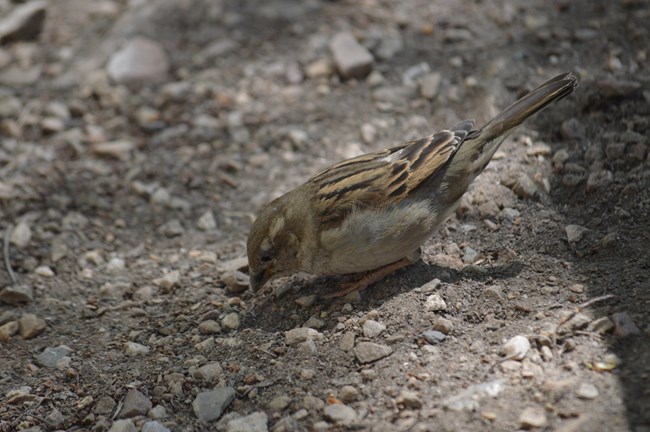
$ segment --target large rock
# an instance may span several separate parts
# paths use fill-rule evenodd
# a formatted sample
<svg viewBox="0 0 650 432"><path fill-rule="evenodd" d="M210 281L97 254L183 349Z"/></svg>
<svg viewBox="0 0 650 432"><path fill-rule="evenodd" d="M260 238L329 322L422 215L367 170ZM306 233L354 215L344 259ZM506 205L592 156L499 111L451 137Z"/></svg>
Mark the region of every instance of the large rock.
<svg viewBox="0 0 650 432"><path fill-rule="evenodd" d="M7 43L16 41L37 39L42 29L46 14L47 1L43 0L35 0L17 7L7 16L0 21L0 43Z"/></svg>
<svg viewBox="0 0 650 432"><path fill-rule="evenodd" d="M161 46L154 41L142 37L138 37L129 41L118 51L113 54L108 61L107 70L110 78L119 83L136 84L159 82L165 80L169 67L169 62L167 56Z"/></svg>

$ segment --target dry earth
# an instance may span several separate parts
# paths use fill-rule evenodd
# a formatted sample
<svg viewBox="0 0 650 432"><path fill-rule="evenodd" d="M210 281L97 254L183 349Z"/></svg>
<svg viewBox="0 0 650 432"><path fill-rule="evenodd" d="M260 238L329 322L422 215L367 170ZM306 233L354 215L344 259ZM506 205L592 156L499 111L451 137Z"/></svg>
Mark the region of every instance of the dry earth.
<svg viewBox="0 0 650 432"><path fill-rule="evenodd" d="M254 431L368 430L433 431L535 430L644 432L650 430L650 158L648 154L650 127L650 6L647 1L422 1L177 1L59 0L46 3L45 24L38 41L4 41L0 47L0 228L12 230L9 259L16 281L1 269L0 273L0 430L186 431L201 430ZM471 188L456 215L424 247L423 260L357 295L330 301L321 296L337 288L340 279L296 277L272 284L275 291L251 295L240 272L248 226L261 206L336 160L422 136L469 117L481 122L548 77L570 69L582 78L577 92L533 118L510 139ZM339 31L349 31L374 54L373 71L368 78L341 80L331 67L330 41ZM154 56L144 79L126 84L109 73L108 60L135 35L151 39L145 54L161 46L170 66ZM517 334L531 345L523 359L507 359L503 345ZM6 17L21 2L0 1L0 17ZM196 409L197 399L213 404Z"/></svg>

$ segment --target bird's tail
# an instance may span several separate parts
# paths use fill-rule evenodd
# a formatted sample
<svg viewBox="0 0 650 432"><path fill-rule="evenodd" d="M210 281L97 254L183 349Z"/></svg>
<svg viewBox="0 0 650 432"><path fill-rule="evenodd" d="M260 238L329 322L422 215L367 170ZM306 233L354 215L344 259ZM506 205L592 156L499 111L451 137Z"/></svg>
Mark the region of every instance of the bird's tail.
<svg viewBox="0 0 650 432"><path fill-rule="evenodd" d="M572 92L579 85L576 76L569 72L557 76L547 81L514 103L490 120L485 126L478 130L471 131L454 156L445 175L447 186L464 191L474 178L483 171L496 151L508 135L525 120L548 105L563 98Z"/></svg>

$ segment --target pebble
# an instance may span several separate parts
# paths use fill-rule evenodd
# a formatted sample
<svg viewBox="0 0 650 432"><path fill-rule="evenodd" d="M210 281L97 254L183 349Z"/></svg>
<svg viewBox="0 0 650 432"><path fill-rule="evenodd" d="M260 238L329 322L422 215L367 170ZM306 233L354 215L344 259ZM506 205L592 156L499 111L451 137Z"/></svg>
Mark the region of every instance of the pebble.
<svg viewBox="0 0 650 432"><path fill-rule="evenodd" d="M20 249L24 249L28 246L32 236L31 230L28 224L22 221L17 224L12 233L10 242Z"/></svg>
<svg viewBox="0 0 650 432"><path fill-rule="evenodd" d="M175 287L179 284L180 280L180 272L175 270L170 272L165 273L161 278L154 280L154 283L162 288L163 292L168 293Z"/></svg>
<svg viewBox="0 0 650 432"><path fill-rule="evenodd" d="M419 336L423 339L428 343L432 345L434 345L438 344L443 341L446 337L446 336L443 332L436 330L431 330L421 333Z"/></svg>
<svg viewBox="0 0 650 432"><path fill-rule="evenodd" d="M17 305L23 303L30 303L33 299L33 289L31 285L21 284L10 284L0 291L0 302L12 305Z"/></svg>
<svg viewBox="0 0 650 432"><path fill-rule="evenodd" d="M352 425L356 421L357 417L357 412L352 408L346 405L340 404L332 404L326 406L323 411L325 418L340 425L347 426Z"/></svg>
<svg viewBox="0 0 650 432"><path fill-rule="evenodd" d="M141 37L136 37L129 41L118 51L112 54L108 61L107 67L107 71L111 79L119 83L141 83L145 84L164 81L166 78L169 67L169 61L166 54L161 46L156 41Z"/></svg>
<svg viewBox="0 0 650 432"><path fill-rule="evenodd" d="M119 418L128 418L140 415L146 415L153 405L149 398L137 389L132 388L127 391L122 407L119 414Z"/></svg>
<svg viewBox="0 0 650 432"><path fill-rule="evenodd" d="M522 360L530 349L531 345L529 341L525 336L517 335L512 338L505 343L503 348L506 358L516 360Z"/></svg>
<svg viewBox="0 0 650 432"><path fill-rule="evenodd" d="M19 319L20 329L20 334L23 339L30 339L35 337L41 334L46 328L46 322L41 318L33 314L25 314Z"/></svg>
<svg viewBox="0 0 650 432"><path fill-rule="evenodd" d="M225 286L228 292L236 294L243 292L249 288L250 282L249 276L240 271L236 270L230 270L222 273L221 279Z"/></svg>
<svg viewBox="0 0 650 432"><path fill-rule="evenodd" d="M540 196L540 190L532 179L526 173L516 172L509 172L502 175L501 181L504 185L512 190L518 197L529 199L538 199Z"/></svg>
<svg viewBox="0 0 650 432"><path fill-rule="evenodd" d="M372 70L374 59L372 55L366 48L359 44L354 36L348 32L339 32L331 40L329 46L336 68L343 78L362 78L368 75Z"/></svg>
<svg viewBox="0 0 650 432"><path fill-rule="evenodd" d="M240 318L238 313L234 312L233 312L226 315L222 318L221 323L222 327L226 330L235 330L239 329L240 325Z"/></svg>
<svg viewBox="0 0 650 432"><path fill-rule="evenodd" d="M468 246L464 247L464 251L462 259L465 264L474 264L479 259L480 255L477 251Z"/></svg>
<svg viewBox="0 0 650 432"><path fill-rule="evenodd" d="M370 363L376 361L385 357L389 356L393 351L391 347L370 342L361 342L355 347L354 352L357 359L361 364Z"/></svg>
<svg viewBox="0 0 650 432"><path fill-rule="evenodd" d="M435 322L433 328L435 330L447 335L453 331L454 326L451 320L448 319L443 317L438 317Z"/></svg>
<svg viewBox="0 0 650 432"><path fill-rule="evenodd" d="M377 134L377 130L376 129L372 124L368 123L364 123L361 127L361 136L364 143L369 145L374 143L376 139Z"/></svg>
<svg viewBox="0 0 650 432"><path fill-rule="evenodd" d="M305 68L305 73L308 78L312 79L319 78L323 78L330 77L335 71L335 67L329 59L325 58L321 58L314 61L308 64Z"/></svg>
<svg viewBox="0 0 650 432"><path fill-rule="evenodd" d="M123 139L125 140L119 140L100 143L95 143L91 145L91 150L96 156L109 157L125 161L130 159L131 152L134 150L135 146L132 141Z"/></svg>
<svg viewBox="0 0 650 432"><path fill-rule="evenodd" d="M501 286L497 285L487 287L483 292L483 295L488 298L492 298L496 300L503 300L504 296L503 297L503 292Z"/></svg>
<svg viewBox="0 0 650 432"><path fill-rule="evenodd" d="M339 342L339 347L342 351L349 352L353 350L355 341L355 336L354 332L347 332L342 335L342 336Z"/></svg>
<svg viewBox="0 0 650 432"><path fill-rule="evenodd" d="M600 334L604 334L609 332L615 328L614 323L609 317L606 316L596 319L589 323L587 330L593 332L599 333Z"/></svg>
<svg viewBox="0 0 650 432"><path fill-rule="evenodd" d="M357 399L359 394L358 390L354 387L349 385L344 386L338 391L337 398L341 401L345 403L349 403L353 402Z"/></svg>
<svg viewBox="0 0 650 432"><path fill-rule="evenodd" d="M316 299L316 295L311 295L307 296L304 296L299 298L295 300L295 303L304 308L308 308L312 306Z"/></svg>
<svg viewBox="0 0 650 432"><path fill-rule="evenodd" d="M439 294L433 294L428 296L425 303L425 308L427 311L434 312L443 311L447 310L447 306L445 302Z"/></svg>
<svg viewBox="0 0 650 432"><path fill-rule="evenodd" d="M202 231L214 231L217 227L217 223L214 215L212 211L208 210L200 216L197 222L197 228Z"/></svg>
<svg viewBox="0 0 650 432"><path fill-rule="evenodd" d="M525 408L520 415L519 420L521 427L524 429L542 428L546 426L547 422L547 418L545 412L542 408L534 407Z"/></svg>
<svg viewBox="0 0 650 432"><path fill-rule="evenodd" d="M170 430L159 422L157 421L147 421L142 425L141 432L170 432Z"/></svg>
<svg viewBox="0 0 650 432"><path fill-rule="evenodd" d="M108 430L108 432L138 432L132 420L128 419L123 419L121 420L116 420L111 426Z"/></svg>
<svg viewBox="0 0 650 432"><path fill-rule="evenodd" d="M125 351L127 355L134 356L145 355L150 352L150 348L141 344L130 341L125 342Z"/></svg>
<svg viewBox="0 0 650 432"><path fill-rule="evenodd" d="M596 81L595 85L606 97L611 98L625 97L638 94L641 88L641 84L639 82L619 79L605 79L603 80Z"/></svg>
<svg viewBox="0 0 650 432"><path fill-rule="evenodd" d="M589 230L588 228L578 225L573 224L567 226L565 230L566 230L567 238L570 244L574 244L579 242L585 235Z"/></svg>
<svg viewBox="0 0 650 432"><path fill-rule="evenodd" d="M18 321L10 321L0 326L0 342L8 342L12 336L16 334L20 328Z"/></svg>
<svg viewBox="0 0 650 432"><path fill-rule="evenodd" d="M398 396L396 401L398 405L402 406L407 409L422 409L423 404L419 396L416 392L407 390L402 390Z"/></svg>
<svg viewBox="0 0 650 432"><path fill-rule="evenodd" d="M420 287L421 291L426 293L427 292L431 292L436 290L441 286L441 282L440 279L436 278L426 283Z"/></svg>
<svg viewBox="0 0 650 432"><path fill-rule="evenodd" d="M236 391L230 387L222 387L210 391L198 393L198 394L192 404L193 409L195 414L200 420L208 422L218 419L226 408L236 399Z"/></svg>
<svg viewBox="0 0 650 432"><path fill-rule="evenodd" d="M374 320L368 320L365 321L362 328L364 336L368 338L374 338L378 336L385 330L386 330L386 326Z"/></svg>
<svg viewBox="0 0 650 432"><path fill-rule="evenodd" d="M96 414L103 415L107 415L112 413L115 408L116 404L115 400L108 396L102 396L97 402L93 408L92 412Z"/></svg>
<svg viewBox="0 0 650 432"><path fill-rule="evenodd" d="M41 353L36 356L36 363L42 366L52 368L58 367L61 363L60 362L64 361L63 365L68 362L64 360L73 350L69 347L64 345L60 345L54 348L48 347Z"/></svg>
<svg viewBox="0 0 650 432"><path fill-rule="evenodd" d="M567 139L579 139L584 137L586 133L586 129L584 125L580 121L575 118L570 118L562 123L560 130L562 136Z"/></svg>
<svg viewBox="0 0 650 432"><path fill-rule="evenodd" d="M167 413L165 407L161 405L157 405L152 408L151 408L147 414L148 417L155 420L161 419L166 417Z"/></svg>
<svg viewBox="0 0 650 432"><path fill-rule="evenodd" d="M292 401L291 397L287 395L281 395L274 398L270 401L268 406L271 411L276 412L283 411L289 406Z"/></svg>
<svg viewBox="0 0 650 432"><path fill-rule="evenodd" d="M214 363L209 363L198 368L194 374L195 377L202 379L208 382L215 382L219 378L220 378L223 372L223 369L219 363L213 362Z"/></svg>
<svg viewBox="0 0 650 432"><path fill-rule="evenodd" d="M594 399L599 396L599 392L596 386L591 383L582 382L578 387L576 391L576 395L580 398L585 399Z"/></svg>
<svg viewBox="0 0 650 432"><path fill-rule="evenodd" d="M569 285L569 290L575 293L583 293L585 288L583 284L574 284L570 286Z"/></svg>
<svg viewBox="0 0 650 432"><path fill-rule="evenodd" d="M106 265L106 270L111 273L117 273L122 272L125 268L125 262L122 258L116 257L114 257L110 259Z"/></svg>
<svg viewBox="0 0 650 432"><path fill-rule="evenodd" d="M210 335L217 334L221 332L221 326L216 321L212 320L207 320L200 323L198 327L199 333L205 335Z"/></svg>
<svg viewBox="0 0 650 432"><path fill-rule="evenodd" d="M308 340L320 339L323 335L317 331L311 328L303 327L295 328L285 332L285 343L290 346L299 344Z"/></svg>
<svg viewBox="0 0 650 432"><path fill-rule="evenodd" d="M226 432L267 432L268 428L267 424L268 420L267 415L263 412L255 412L251 414L228 422L226 429Z"/></svg>
<svg viewBox="0 0 650 432"><path fill-rule="evenodd" d="M25 3L15 8L0 21L0 44L19 41L29 41L37 39L42 30L46 15L48 1L37 0Z"/></svg>
<svg viewBox="0 0 650 432"><path fill-rule="evenodd" d="M641 334L640 330L631 317L625 312L617 312L612 315L611 318L615 326L614 330L614 334L620 337L624 337Z"/></svg>
<svg viewBox="0 0 650 432"><path fill-rule="evenodd" d="M59 410L55 408L55 409L51 411L45 419L46 424L53 429L61 429L65 422L65 418Z"/></svg>
<svg viewBox="0 0 650 432"><path fill-rule="evenodd" d="M427 99L431 100L435 99L439 92L440 85L442 80L442 75L436 71L431 73L427 73L420 77L419 81L420 83L420 92L421 96Z"/></svg>

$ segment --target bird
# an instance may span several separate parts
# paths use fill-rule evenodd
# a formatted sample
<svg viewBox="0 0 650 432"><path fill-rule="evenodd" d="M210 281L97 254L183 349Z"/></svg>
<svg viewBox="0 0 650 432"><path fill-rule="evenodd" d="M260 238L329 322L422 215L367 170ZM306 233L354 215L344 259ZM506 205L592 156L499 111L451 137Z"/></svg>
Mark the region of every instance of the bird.
<svg viewBox="0 0 650 432"><path fill-rule="evenodd" d="M420 258L420 248L452 213L474 179L486 168L492 157L509 134L530 116L571 93L578 85L578 79L573 73L567 72L551 78L495 116L479 129L474 129L474 120L466 120L451 128L438 131L428 136L386 149L351 158L335 164L312 177L303 184L267 204L252 224L247 241L247 251L251 290L256 293L272 279L299 273L327 276L359 274L357 280L339 285L340 289L325 297L338 297L357 290L362 290L397 270L414 263Z"/></svg>

